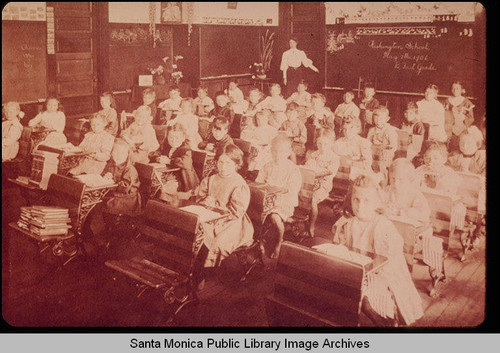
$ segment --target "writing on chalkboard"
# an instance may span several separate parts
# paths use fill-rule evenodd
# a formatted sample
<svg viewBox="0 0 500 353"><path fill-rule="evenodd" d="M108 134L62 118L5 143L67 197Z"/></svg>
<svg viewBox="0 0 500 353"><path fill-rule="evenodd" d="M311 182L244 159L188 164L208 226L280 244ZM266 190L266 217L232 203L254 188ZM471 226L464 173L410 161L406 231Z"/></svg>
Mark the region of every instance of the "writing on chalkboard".
<svg viewBox="0 0 500 353"><path fill-rule="evenodd" d="M396 70L404 70L413 71L416 75L420 75L423 71L436 71L437 69L432 61L430 54L430 44L427 40L422 42L416 41L409 41L405 43L402 43L394 41L392 43L388 44L380 40L371 40L368 44L369 48L382 51L382 59L385 60L392 61L394 64L393 68Z"/></svg>

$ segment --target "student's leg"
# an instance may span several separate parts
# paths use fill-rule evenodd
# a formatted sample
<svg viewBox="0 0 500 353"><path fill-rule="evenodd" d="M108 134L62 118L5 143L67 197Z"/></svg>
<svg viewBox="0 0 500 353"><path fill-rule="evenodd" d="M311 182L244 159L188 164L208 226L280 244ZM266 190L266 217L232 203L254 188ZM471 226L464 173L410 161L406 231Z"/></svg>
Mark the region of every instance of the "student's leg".
<svg viewBox="0 0 500 353"><path fill-rule="evenodd" d="M318 215L318 202L317 198L313 195L311 209L311 216L309 228L309 232L312 238L313 237L315 236L315 227Z"/></svg>
<svg viewBox="0 0 500 353"><path fill-rule="evenodd" d="M283 222L281 218L278 214L273 213L268 215L265 221L265 229L268 229L262 234L262 238L260 240L260 249L263 256L272 258L276 251L279 247L283 238L284 230L284 226Z"/></svg>
<svg viewBox="0 0 500 353"><path fill-rule="evenodd" d="M270 218L271 223L277 232L277 240L275 244L274 249L270 256L272 258L277 258L279 254L280 247L283 240L284 233L285 229L283 221L279 215L277 214L272 214L271 213Z"/></svg>
<svg viewBox="0 0 500 353"><path fill-rule="evenodd" d="M362 301L361 311L378 327L390 327L395 326L397 320L382 317L376 312L370 304L367 297L365 296Z"/></svg>

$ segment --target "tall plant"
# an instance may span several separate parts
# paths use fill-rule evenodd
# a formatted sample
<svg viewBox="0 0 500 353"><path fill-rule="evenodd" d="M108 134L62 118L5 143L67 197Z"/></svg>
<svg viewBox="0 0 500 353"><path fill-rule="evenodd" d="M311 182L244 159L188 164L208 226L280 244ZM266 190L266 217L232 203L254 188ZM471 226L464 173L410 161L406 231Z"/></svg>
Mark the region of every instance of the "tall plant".
<svg viewBox="0 0 500 353"><path fill-rule="evenodd" d="M274 44L274 37L275 33L270 33L268 28L264 36L260 36L259 40L260 50L260 62L262 63L264 71L267 72L270 70L271 61L273 56L272 52Z"/></svg>

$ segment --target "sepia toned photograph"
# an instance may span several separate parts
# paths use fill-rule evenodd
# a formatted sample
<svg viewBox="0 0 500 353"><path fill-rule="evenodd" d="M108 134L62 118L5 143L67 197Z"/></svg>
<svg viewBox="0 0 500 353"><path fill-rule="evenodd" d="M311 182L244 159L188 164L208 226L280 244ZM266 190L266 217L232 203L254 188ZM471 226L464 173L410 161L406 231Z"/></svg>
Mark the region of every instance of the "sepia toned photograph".
<svg viewBox="0 0 500 353"><path fill-rule="evenodd" d="M9 2L2 9L2 313L6 328L220 327L477 328L486 317L486 9L478 2Z"/></svg>

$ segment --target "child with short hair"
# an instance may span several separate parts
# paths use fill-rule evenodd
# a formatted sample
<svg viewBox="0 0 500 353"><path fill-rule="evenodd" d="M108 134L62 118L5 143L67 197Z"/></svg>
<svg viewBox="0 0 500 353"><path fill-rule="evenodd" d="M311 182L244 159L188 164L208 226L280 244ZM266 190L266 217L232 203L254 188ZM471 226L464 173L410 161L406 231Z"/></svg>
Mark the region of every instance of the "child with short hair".
<svg viewBox="0 0 500 353"><path fill-rule="evenodd" d="M292 102L288 106L286 112L287 120L282 124L281 130L285 132L288 137L292 139L292 148L293 152L292 156L292 160L296 159L296 157L303 157L306 151L305 144L307 141L307 130L303 122L299 120L299 107L297 103Z"/></svg>
<svg viewBox="0 0 500 353"><path fill-rule="evenodd" d="M445 128L449 141L448 147L451 152L459 149L459 137L467 128L473 124L474 120L473 110L474 105L468 98L464 97L465 91L461 82L456 80L452 85L451 89L453 96L447 98L444 106L445 112Z"/></svg>
<svg viewBox="0 0 500 353"><path fill-rule="evenodd" d="M114 96L111 92L103 92L100 97L100 104L102 108L97 114L98 115L103 116L106 122L105 131L106 131L113 136L117 136L119 127Z"/></svg>
<svg viewBox="0 0 500 353"><path fill-rule="evenodd" d="M327 131L317 139L316 143L318 148L316 151L308 151L305 166L318 169L319 168L328 170L331 174L321 178L318 189L313 191L312 200L311 220L309 226L309 232L313 238L315 235L315 226L318 215L318 204L327 198L333 186L333 179L337 173L340 163L340 158L333 150L333 146L335 139L334 131Z"/></svg>
<svg viewBox="0 0 500 353"><path fill-rule="evenodd" d="M311 106L311 93L307 92L308 84L302 79L297 86L297 91L293 93L287 100L287 104L294 103L298 104L299 108L299 118L304 124L308 117L306 113Z"/></svg>
<svg viewBox="0 0 500 353"><path fill-rule="evenodd" d="M359 119L360 110L353 101L355 94L351 91L346 91L343 96L343 103L339 104L335 110L334 114L335 116L335 120L336 136L340 136L341 129L343 120L348 117Z"/></svg>
<svg viewBox="0 0 500 353"><path fill-rule="evenodd" d="M207 254L204 263L204 267L213 267L219 265L221 260L225 259L238 247L251 245L253 241L253 225L246 212L250 202L250 190L246 182L238 172L243 163L243 153L236 145L228 144L223 150L222 154L217 158L217 173L203 179L195 192L198 202L211 207L221 208L229 212L229 217L222 218L208 228L212 231L207 231L204 238L205 249L200 250L200 254Z"/></svg>
<svg viewBox="0 0 500 353"><path fill-rule="evenodd" d="M387 122L390 120L389 111L384 105L374 110L373 115L373 121L375 125L368 132L367 138L374 146L380 146L379 159L384 167L388 167L394 158L394 154L398 146L398 135L395 127L394 127Z"/></svg>
<svg viewBox="0 0 500 353"><path fill-rule="evenodd" d="M374 110L378 108L380 104L378 100L374 97L375 93L375 87L371 84L367 84L364 89L364 97L359 107L360 109L360 118L362 125L362 136L371 128L375 125L373 121L373 114Z"/></svg>
<svg viewBox="0 0 500 353"><path fill-rule="evenodd" d="M194 100L194 103L196 107L195 112L194 112L197 116L202 117L208 117L210 112L214 109L214 103L212 99L208 96L208 88L205 86L199 86L197 92L197 96Z"/></svg>
<svg viewBox="0 0 500 353"><path fill-rule="evenodd" d="M61 108L59 100L53 96L46 99L46 110L40 113L27 124L31 127L34 128L36 132L50 131L47 136L34 147L36 149L41 144L48 146L55 147L66 143L67 139L63 132L66 124L66 115L60 110Z"/></svg>
<svg viewBox="0 0 500 353"><path fill-rule="evenodd" d="M127 129L122 132L121 136L126 142L130 144L132 151L131 159L132 163L149 163L149 159L148 155L158 149L159 145L154 128L151 124L152 116L149 107L145 106L140 106L134 113L135 120Z"/></svg>
<svg viewBox="0 0 500 353"><path fill-rule="evenodd" d="M256 127L257 125L255 118L256 113L262 109L259 105L263 98L263 93L257 88L255 87L250 90L248 98L248 105L246 109L243 114L241 125L242 134L245 129L249 128L251 129Z"/></svg>
<svg viewBox="0 0 500 353"><path fill-rule="evenodd" d="M411 135L425 135L425 129L423 124L420 120L420 117L418 113L418 107L416 103L411 100L407 105L406 109L404 113L405 120L401 126L401 130L408 132Z"/></svg>
<svg viewBox="0 0 500 353"><path fill-rule="evenodd" d="M219 116L225 117L231 127L234 117L234 113L231 108L229 103L230 103L229 97L221 91L216 93L216 103L214 108L209 114L210 119L214 119Z"/></svg>
<svg viewBox="0 0 500 353"><path fill-rule="evenodd" d="M485 176L486 172L486 150L481 149L482 139L478 139L477 135L472 132L470 128L468 128L461 133L459 139L459 151L454 151L448 159L448 165L457 171L464 172L468 172Z"/></svg>
<svg viewBox="0 0 500 353"><path fill-rule="evenodd" d="M136 216L141 213L142 203L141 197L139 191L140 182L137 170L134 168L132 160L132 152L129 144L121 138L117 138L114 142L110 158L101 174L104 178L112 179L118 186L106 196L103 202L105 212L117 215L124 214L131 216Z"/></svg>
<svg viewBox="0 0 500 353"><path fill-rule="evenodd" d="M226 118L222 116L218 116L213 120L211 132L208 139L199 143L198 148L204 150L215 152L215 158L218 158L223 152L226 145L233 144L233 140L229 134L229 122Z"/></svg>
<svg viewBox="0 0 500 353"><path fill-rule="evenodd" d="M278 130L286 119L287 119L285 114L287 103L281 94L281 87L278 83L273 83L270 88L270 96L266 97L259 105L261 109L267 109L271 110L273 114L269 124L273 126Z"/></svg>
<svg viewBox="0 0 500 353"><path fill-rule="evenodd" d="M2 122L2 163L13 159L17 156L19 149L19 140L22 134L23 127L19 120L20 114L22 113L20 107L19 103L11 101L3 105L3 110L6 120Z"/></svg>
<svg viewBox="0 0 500 353"><path fill-rule="evenodd" d="M443 105L437 100L438 88L436 85L432 84L425 89L425 98L417 102L420 119L423 123L429 124L429 134L428 139L443 142L447 142L447 137L444 126L445 122L445 111Z"/></svg>
<svg viewBox="0 0 500 353"><path fill-rule="evenodd" d="M395 324L398 318L402 324L409 325L423 316L422 302L413 282L403 252L404 241L392 222L383 215L378 214L377 210L382 204L379 186L372 178L362 175L353 180L352 190L345 209L346 216L341 217L332 228L334 243L388 257L388 262L381 269L379 274L373 276L373 280L367 283L366 296L362 303L362 311L377 324Z"/></svg>
<svg viewBox="0 0 500 353"><path fill-rule="evenodd" d="M102 115L95 115L90 118L91 131L86 134L79 146L80 149L88 154L82 159L78 165L70 170L70 174L74 175L87 174L100 174L106 166L106 162L109 160L114 143L115 137L105 130L107 122L105 117Z"/></svg>
<svg viewBox="0 0 500 353"><path fill-rule="evenodd" d="M314 93L311 97L311 109L308 110L306 114L308 118L307 122L316 126L316 128L320 130L320 132L331 131L335 135L335 117L333 113L329 108L325 106L326 102L326 98L323 94L319 93Z"/></svg>
<svg viewBox="0 0 500 353"><path fill-rule="evenodd" d="M172 85L169 89L169 98L165 100L159 104L159 108L165 112L165 118L159 123L164 124L176 117L180 110L180 106L182 99L180 89L177 85Z"/></svg>
<svg viewBox="0 0 500 353"><path fill-rule="evenodd" d="M175 118L172 119L167 122L167 126L172 126L176 124L181 124L184 128L187 134L188 138L188 142L192 149L197 147L199 143L203 141L198 131L199 125L199 121L198 117L193 112L193 106L194 102L193 98L189 97L190 98L183 98L180 105L180 111Z"/></svg>
<svg viewBox="0 0 500 353"><path fill-rule="evenodd" d="M271 150L272 154L272 161L268 162L260 171L256 179L257 183L266 183L270 185L284 188L286 191L277 195L274 207L270 212L266 219L277 233L277 239L261 239L260 247L263 255L268 255L272 258L277 258L285 230L284 223L287 219L293 215L295 207L298 205L298 196L302 183L302 177L299 169L289 158L292 152L292 141L286 136L280 134L272 140Z"/></svg>
<svg viewBox="0 0 500 353"><path fill-rule="evenodd" d="M335 141L333 149L339 156L345 156L350 158L354 161L360 162L366 170L373 170L371 169L373 158L372 160L371 142L359 135L361 131L361 122L356 118L349 118L344 120L342 127L343 136Z"/></svg>
<svg viewBox="0 0 500 353"><path fill-rule="evenodd" d="M427 141L425 151L423 156L424 164L418 167L416 171L419 183L423 187L433 189L453 195L457 195L457 191L460 184L460 178L452 168L445 165L448 158L448 152L445 144L437 141Z"/></svg>

